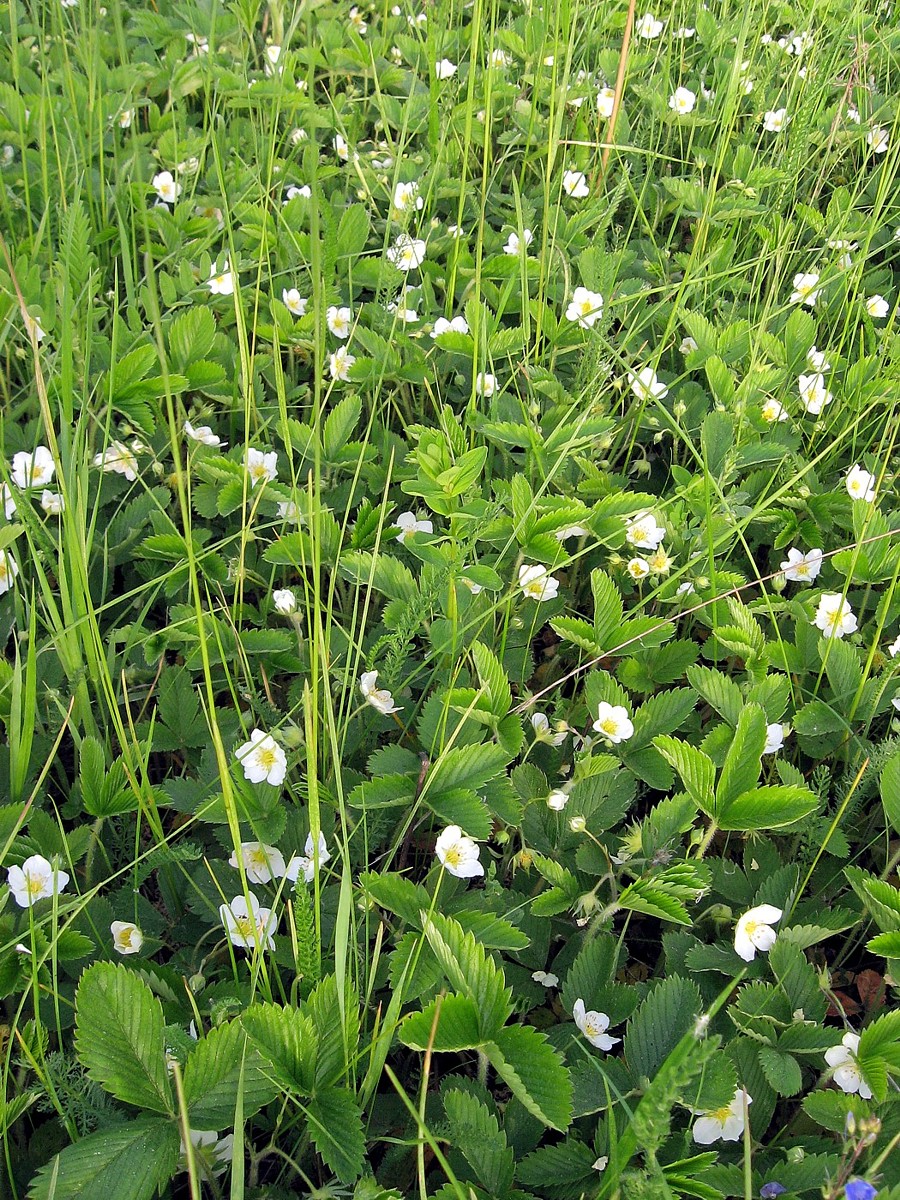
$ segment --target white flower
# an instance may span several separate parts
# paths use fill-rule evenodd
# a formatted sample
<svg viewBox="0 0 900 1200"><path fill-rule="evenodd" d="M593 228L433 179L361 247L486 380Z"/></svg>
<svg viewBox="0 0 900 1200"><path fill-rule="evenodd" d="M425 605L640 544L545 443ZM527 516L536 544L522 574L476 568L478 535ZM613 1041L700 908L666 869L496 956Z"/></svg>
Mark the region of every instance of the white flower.
<svg viewBox="0 0 900 1200"><path fill-rule="evenodd" d="M442 831L436 841L435 852L444 869L457 878L472 878L484 874L484 869L479 860L479 848L477 842L463 834L459 825L451 825Z"/></svg>
<svg viewBox="0 0 900 1200"><path fill-rule="evenodd" d="M598 714L593 723L593 728L612 744L618 744L631 738L634 732L634 727L624 706L618 705L612 705L605 701L601 701L598 707Z"/></svg>
<svg viewBox="0 0 900 1200"><path fill-rule="evenodd" d="M606 1155L601 1155L592 1164L592 1169L602 1173L607 1168L609 1161L609 1157Z"/></svg>
<svg viewBox="0 0 900 1200"><path fill-rule="evenodd" d="M539 970L532 972L532 979L536 982L547 988L555 988L559 982L558 976L552 973Z"/></svg>
<svg viewBox="0 0 900 1200"><path fill-rule="evenodd" d="M272 601L277 611L283 615L290 615L296 612L298 607L295 593L290 589L277 589L272 591Z"/></svg>
<svg viewBox="0 0 900 1200"><path fill-rule="evenodd" d="M248 881L255 884L267 884L274 878L281 878L285 873L285 863L281 852L275 847L257 841L241 842L240 849L240 857L244 867ZM233 868L238 869L238 855L233 851L227 863Z"/></svg>
<svg viewBox="0 0 900 1200"><path fill-rule="evenodd" d="M506 243L503 248L503 252L508 255L518 255L523 248L525 249L533 243L533 231L527 228L523 230L521 238L517 232L511 232Z"/></svg>
<svg viewBox="0 0 900 1200"><path fill-rule="evenodd" d="M577 815L570 818L569 825L570 830L574 833L581 833L585 831L586 827L586 818L582 815Z"/></svg>
<svg viewBox="0 0 900 1200"><path fill-rule="evenodd" d="M638 582L647 577L650 573L650 567L648 562L644 558L636 557L628 561L626 567L626 571L634 581Z"/></svg>
<svg viewBox="0 0 900 1200"><path fill-rule="evenodd" d="M638 400L645 401L651 399L664 399L668 393L667 386L659 381L655 371L649 367L644 367L636 374L629 372L628 380L634 393Z"/></svg>
<svg viewBox="0 0 900 1200"><path fill-rule="evenodd" d="M47 489L43 489L41 496L41 506L45 513L56 516L60 515L64 512L65 506L64 499L62 494L53 492Z"/></svg>
<svg viewBox="0 0 900 1200"><path fill-rule="evenodd" d="M789 120L785 108L781 108L776 110L770 110L765 113L763 121L763 130L770 132L779 133L783 131Z"/></svg>
<svg viewBox="0 0 900 1200"><path fill-rule="evenodd" d="M880 319L886 317L889 311L889 303L880 295L876 294L868 298L865 303L866 310L869 316L873 318Z"/></svg>
<svg viewBox="0 0 900 1200"><path fill-rule="evenodd" d="M291 500L277 503L277 514L280 519L290 521L299 524L305 523L305 520L296 503Z"/></svg>
<svg viewBox="0 0 900 1200"><path fill-rule="evenodd" d="M277 477L277 451L265 452L248 446L245 452L244 465L250 476L252 488L270 481L274 481Z"/></svg>
<svg viewBox="0 0 900 1200"><path fill-rule="evenodd" d="M797 273L793 278L793 289L788 301L793 304L801 304L814 308L821 291L818 287L820 277L816 272Z"/></svg>
<svg viewBox="0 0 900 1200"><path fill-rule="evenodd" d="M847 120L857 125L861 124L861 115L858 109L852 106L848 106L846 113Z"/></svg>
<svg viewBox="0 0 900 1200"><path fill-rule="evenodd" d="M118 125L122 129L127 129L131 127L135 113L135 109L125 109L119 113L117 120Z"/></svg>
<svg viewBox="0 0 900 1200"><path fill-rule="evenodd" d="M287 761L285 752L269 733L257 728L250 733L250 739L235 751L246 779L253 783L266 782L274 787L282 784L286 775Z"/></svg>
<svg viewBox="0 0 900 1200"><path fill-rule="evenodd" d="M118 473L123 475L130 481L135 481L137 477L138 464L134 453L120 441L113 440L103 453L98 453L93 460L93 465L100 468L107 473Z"/></svg>
<svg viewBox="0 0 900 1200"><path fill-rule="evenodd" d="M13 582L19 571L18 565L8 550L0 549L0 595L5 594L12 586Z"/></svg>
<svg viewBox="0 0 900 1200"><path fill-rule="evenodd" d="M346 340L350 334L353 318L352 310L348 307L330 306L326 312L326 323L330 332L341 341Z"/></svg>
<svg viewBox="0 0 900 1200"><path fill-rule="evenodd" d="M744 1088L738 1088L730 1104L716 1110L699 1112L695 1114L698 1118L693 1127L692 1134L694 1141L702 1145L709 1145L718 1140L734 1142L739 1141L744 1131L746 1116L746 1107L752 1103L752 1099Z"/></svg>
<svg viewBox="0 0 900 1200"><path fill-rule="evenodd" d="M418 322L419 318L415 310L405 307L405 301L398 300L389 303L385 305L385 310L389 313L396 314L398 320L404 323Z"/></svg>
<svg viewBox="0 0 900 1200"><path fill-rule="evenodd" d="M195 1160L199 1160L199 1175L218 1175L227 1170L232 1157L233 1150L234 1134L228 1134L220 1138L217 1131L189 1129L188 1134ZM179 1164L179 1169L187 1171L187 1152L182 1135Z"/></svg>
<svg viewBox="0 0 900 1200"><path fill-rule="evenodd" d="M33 334L34 338L39 342L43 340L46 336L45 332L37 319L27 313L24 316L24 322L26 330L29 336Z"/></svg>
<svg viewBox="0 0 900 1200"><path fill-rule="evenodd" d="M422 240L413 238L404 233L398 236L393 245L386 252L387 259L399 270L406 272L420 267L426 256L426 243Z"/></svg>
<svg viewBox="0 0 900 1200"><path fill-rule="evenodd" d="M811 549L804 554L799 549L791 547L787 553L787 560L780 563L780 568L787 580L797 582L812 582L820 572L823 560L823 551L819 548Z"/></svg>
<svg viewBox="0 0 900 1200"><path fill-rule="evenodd" d="M182 185L177 183L170 171L163 171L154 176L152 184L160 200L166 203L174 203L182 191Z"/></svg>
<svg viewBox="0 0 900 1200"><path fill-rule="evenodd" d="M210 426L206 426L194 427L190 421L186 419L183 424L183 430L186 435L193 440L201 444L212 447L223 447L225 444L212 430Z"/></svg>
<svg viewBox="0 0 900 1200"><path fill-rule="evenodd" d="M866 139L867 143L877 155L886 153L889 143L889 136L888 131L879 125L875 125L867 134Z"/></svg>
<svg viewBox="0 0 900 1200"><path fill-rule="evenodd" d="M573 1015L576 1025L581 1033L592 1045L605 1051L609 1051L621 1039L610 1037L606 1032L610 1024L610 1019L606 1014L592 1010L586 1011L584 1000L580 998L575 1001L573 1008Z"/></svg>
<svg viewBox="0 0 900 1200"><path fill-rule="evenodd" d="M848 602L840 594L823 593L820 599L815 618L812 623L823 632L825 636L841 638L846 634L855 632L857 628L857 620Z"/></svg>
<svg viewBox="0 0 900 1200"><path fill-rule="evenodd" d="M508 67L512 61L511 55L501 48L496 48L491 51L489 58L489 65L493 68L502 69Z"/></svg>
<svg viewBox="0 0 900 1200"><path fill-rule="evenodd" d="M360 37L366 34L368 27L363 15L358 7L354 6L349 10L348 19L351 26Z"/></svg>
<svg viewBox="0 0 900 1200"><path fill-rule="evenodd" d="M583 328L591 328L601 316L604 302L602 295L583 287L578 287L574 289L573 297L565 313L566 319L577 323Z"/></svg>
<svg viewBox="0 0 900 1200"><path fill-rule="evenodd" d="M769 423L774 423L786 420L788 419L788 412L781 403L773 398L768 398L762 407L761 412L762 419Z"/></svg>
<svg viewBox="0 0 900 1200"><path fill-rule="evenodd" d="M7 883L15 901L21 907L30 907L39 900L51 897L63 891L68 883L70 878L68 874L55 868L47 859L40 855L32 855L24 861L21 867L13 866L8 869Z"/></svg>
<svg viewBox="0 0 900 1200"><path fill-rule="evenodd" d="M686 355L698 349L698 344L694 338L688 335L683 338L679 346L679 352Z"/></svg>
<svg viewBox="0 0 900 1200"><path fill-rule="evenodd" d="M220 917L231 942L236 946L250 950L257 948L272 950L275 944L273 936L278 924L278 917L269 909L260 907L257 897L251 892L249 896L249 906L244 896L236 896L229 904L222 904L219 908Z"/></svg>
<svg viewBox="0 0 900 1200"><path fill-rule="evenodd" d="M291 313L299 318L305 315L308 303L307 299L301 297L298 289L294 288L289 289L285 288L282 292L282 300L284 304Z"/></svg>
<svg viewBox="0 0 900 1200"><path fill-rule="evenodd" d="M891 657L896 657L899 652L900 654L900 636L899 635L892 644L888 647L888 651Z"/></svg>
<svg viewBox="0 0 900 1200"><path fill-rule="evenodd" d="M366 703L385 715L396 712L401 711L400 707L395 704L391 692L386 689L378 689L376 685L378 670L364 672L360 677L359 687Z"/></svg>
<svg viewBox="0 0 900 1200"><path fill-rule="evenodd" d="M232 295L235 287L235 277L230 268L229 261L225 258L221 271L219 271L217 262L213 262L210 269L210 276L205 286L209 288L211 295Z"/></svg>
<svg viewBox="0 0 900 1200"><path fill-rule="evenodd" d="M818 372L813 374L799 376L798 385L800 396L805 408L806 412L812 415L820 415L823 409L834 400L832 394L826 387L823 373Z"/></svg>
<svg viewBox="0 0 900 1200"><path fill-rule="evenodd" d="M433 524L431 520L418 516L412 512L404 512L399 514L393 525L400 530L395 540L402 543L406 541L408 537L418 532L433 533Z"/></svg>
<svg viewBox="0 0 900 1200"><path fill-rule="evenodd" d="M519 569L518 578L518 584L525 597L541 602L554 599L557 595L560 583L548 573L545 568L539 565L522 564Z"/></svg>
<svg viewBox="0 0 900 1200"><path fill-rule="evenodd" d="M659 20L651 13L647 12L635 23L635 32L638 37L649 40L655 39L662 33L663 27L663 22Z"/></svg>
<svg viewBox="0 0 900 1200"><path fill-rule="evenodd" d="M450 79L455 75L458 69L457 65L446 58L443 59L435 63L435 74L438 80L443 81Z"/></svg>
<svg viewBox="0 0 900 1200"><path fill-rule="evenodd" d="M627 541L636 548L655 550L665 537L666 531L664 527L658 525L652 512L644 510L627 519L625 536Z"/></svg>
<svg viewBox="0 0 900 1200"><path fill-rule="evenodd" d="M393 207L399 214L412 209L421 210L425 202L419 194L419 184L415 181L408 182L399 182L395 185L392 202Z"/></svg>
<svg viewBox="0 0 900 1200"><path fill-rule="evenodd" d="M465 317L461 315L459 315L449 320L441 316L435 320L431 334L433 340L442 334L453 331L465 334L469 334L469 327Z"/></svg>
<svg viewBox="0 0 900 1200"><path fill-rule="evenodd" d="M54 475L56 468L51 452L44 446L38 446L33 454L21 451L14 454L12 462L11 477L14 483L21 489L46 485L51 481Z"/></svg>
<svg viewBox="0 0 900 1200"><path fill-rule="evenodd" d="M555 531L554 535L558 541L563 542L574 537L579 537L588 536L590 532L587 528L577 524L566 526Z"/></svg>
<svg viewBox="0 0 900 1200"><path fill-rule="evenodd" d="M484 591L484 587L464 575L459 576L459 581L468 589L472 595L477 595Z"/></svg>
<svg viewBox="0 0 900 1200"><path fill-rule="evenodd" d="M669 99L668 105L670 109L680 115L691 113L695 107L696 101L696 94L692 91L684 87L678 87Z"/></svg>
<svg viewBox="0 0 900 1200"><path fill-rule="evenodd" d="M575 199L580 199L586 197L591 193L584 172L572 170L568 170L563 174L562 186L567 195Z"/></svg>
<svg viewBox="0 0 900 1200"><path fill-rule="evenodd" d="M333 139L332 144L338 158L343 161L349 160L349 148L348 144L342 135L338 134Z"/></svg>
<svg viewBox="0 0 900 1200"><path fill-rule="evenodd" d="M807 360L815 372L825 372L831 370L831 365L826 358L825 352L818 350L814 344L807 353Z"/></svg>
<svg viewBox="0 0 900 1200"><path fill-rule="evenodd" d="M768 755L776 753L782 749L784 744L785 728L781 723L772 723L767 725L766 730L766 739L763 751L763 754Z"/></svg>
<svg viewBox="0 0 900 1200"><path fill-rule="evenodd" d="M843 1034L841 1045L829 1048L825 1053L826 1063L834 1069L833 1080L847 1094L858 1094L864 1100L872 1099L873 1094L871 1089L864 1079L856 1058L860 1041L860 1036L851 1032Z"/></svg>
<svg viewBox="0 0 900 1200"><path fill-rule="evenodd" d="M564 723L553 732L548 718L545 713L535 712L530 719L536 740L556 747L560 746L565 740L569 732L568 726Z"/></svg>
<svg viewBox="0 0 900 1200"><path fill-rule="evenodd" d="M546 801L547 807L553 811L560 812L565 808L569 800L569 795L565 789L553 789L548 795Z"/></svg>
<svg viewBox="0 0 900 1200"><path fill-rule="evenodd" d="M480 372L476 375L475 382L475 391L477 395L488 398L494 395L497 385L495 376L490 373Z"/></svg>
<svg viewBox="0 0 900 1200"><path fill-rule="evenodd" d="M286 189L283 205L287 204L292 200L296 198L310 199L312 195L312 190L310 185L296 185L290 184Z"/></svg>
<svg viewBox="0 0 900 1200"><path fill-rule="evenodd" d="M597 98L597 107L599 116L604 119L609 119L612 115L615 97L615 89L608 87L604 87L599 92Z"/></svg>
<svg viewBox="0 0 900 1200"><path fill-rule="evenodd" d="M671 568L673 561L661 544L646 560L651 573L657 575L663 575L667 574Z"/></svg>
<svg viewBox="0 0 900 1200"><path fill-rule="evenodd" d="M354 355L350 354L346 346L342 346L329 356L329 371L333 380L346 382L349 378L349 373L356 360Z"/></svg>
<svg viewBox="0 0 900 1200"><path fill-rule="evenodd" d="M120 954L124 956L138 953L142 946L144 938L142 932L137 925L131 922L112 921L110 929L113 939L113 948Z"/></svg>
<svg viewBox="0 0 900 1200"><path fill-rule="evenodd" d="M855 463L846 476L845 485L848 493L853 500L861 499L867 502L873 502L875 498L875 491L876 477L863 469Z"/></svg>
<svg viewBox="0 0 900 1200"><path fill-rule="evenodd" d="M323 866L331 857L324 834L320 831L318 837L318 842L314 844L311 833L307 835L304 855L294 855L288 864L285 873L286 878L296 883L301 873L306 883L312 882L315 877L317 866Z"/></svg>

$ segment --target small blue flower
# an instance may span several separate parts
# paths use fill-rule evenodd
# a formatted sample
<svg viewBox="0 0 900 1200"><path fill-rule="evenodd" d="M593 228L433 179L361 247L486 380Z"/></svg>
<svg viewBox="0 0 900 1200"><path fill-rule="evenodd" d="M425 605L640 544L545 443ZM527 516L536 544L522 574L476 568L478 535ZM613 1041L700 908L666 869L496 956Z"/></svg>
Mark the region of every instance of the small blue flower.
<svg viewBox="0 0 900 1200"><path fill-rule="evenodd" d="M865 1180L856 1178L858 1179L851 1179L845 1186L844 1192L845 1196L845 1200L874 1200L877 1190L874 1186Z"/></svg>
<svg viewBox="0 0 900 1200"><path fill-rule="evenodd" d="M783 1185L774 1181L761 1186L760 1193L761 1200L777 1200L777 1197L786 1192L787 1190Z"/></svg>

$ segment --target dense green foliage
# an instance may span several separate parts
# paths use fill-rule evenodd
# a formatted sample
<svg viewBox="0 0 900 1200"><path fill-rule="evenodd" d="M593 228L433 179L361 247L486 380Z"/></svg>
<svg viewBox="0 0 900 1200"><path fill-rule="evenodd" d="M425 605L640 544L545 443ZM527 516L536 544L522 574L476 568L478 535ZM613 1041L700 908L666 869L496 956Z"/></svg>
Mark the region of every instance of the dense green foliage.
<svg viewBox="0 0 900 1200"><path fill-rule="evenodd" d="M15 0L0 15L0 1197L691 1200L900 1197L900 507L897 506L900 29L889 5L438 1L392 8L311 1Z"/></svg>

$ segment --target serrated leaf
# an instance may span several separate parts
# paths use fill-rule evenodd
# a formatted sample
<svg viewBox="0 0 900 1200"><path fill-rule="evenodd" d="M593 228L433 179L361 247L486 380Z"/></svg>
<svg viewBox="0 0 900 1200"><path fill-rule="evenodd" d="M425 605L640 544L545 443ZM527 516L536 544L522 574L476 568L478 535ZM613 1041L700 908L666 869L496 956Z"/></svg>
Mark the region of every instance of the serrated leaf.
<svg viewBox="0 0 900 1200"><path fill-rule="evenodd" d="M489 648L482 643L476 642L471 646L471 651L481 685L484 689L493 715L499 719L506 716L512 704L512 697L509 682L501 663Z"/></svg>
<svg viewBox="0 0 900 1200"><path fill-rule="evenodd" d="M652 989L628 1024L624 1045L625 1059L637 1078L652 1078L658 1068L686 1033L693 1028L703 1006L699 989L694 982L676 975L665 979Z"/></svg>
<svg viewBox="0 0 900 1200"><path fill-rule="evenodd" d="M174 1110L172 1091L165 1064L164 1020L160 1003L143 981L123 965L102 962L91 965L82 975L76 993L76 1049L90 1076L121 1101L155 1112L171 1114Z"/></svg>
<svg viewBox="0 0 900 1200"><path fill-rule="evenodd" d="M276 1085L268 1078L262 1058L239 1021L231 1021L215 1027L199 1041L189 1056L184 1071L184 1094L191 1126L202 1129L222 1129L233 1125L239 1089L244 1117L252 1116L277 1094Z"/></svg>
<svg viewBox="0 0 900 1200"><path fill-rule="evenodd" d="M269 1003L257 1003L246 1009L239 1019L264 1063L267 1074L273 1074L282 1086L302 1095L312 1091L315 1084L315 1063L317 1040L313 1024L309 1017L295 1008Z"/></svg>
<svg viewBox="0 0 900 1200"><path fill-rule="evenodd" d="M759 778L762 754L766 739L766 725L765 714L759 705L747 704L740 713L719 778L715 796L716 818L728 810L729 804L755 786Z"/></svg>
<svg viewBox="0 0 900 1200"><path fill-rule="evenodd" d="M535 1116L546 1125L559 1130L567 1129L572 1120L573 1102L573 1091L571 1079L560 1055L550 1044L545 1035L531 1026L513 1025L502 1029L483 1048L494 1068L520 1102Z"/></svg>
<svg viewBox="0 0 900 1200"><path fill-rule="evenodd" d="M890 758L882 769L880 780L880 792L886 818L895 833L900 833L900 752Z"/></svg>
<svg viewBox="0 0 900 1200"><path fill-rule="evenodd" d="M420 914L422 910L427 911L431 903L431 898L424 886L393 872L366 872L361 875L359 881L362 891L380 906L397 915L410 924L420 928Z"/></svg>
<svg viewBox="0 0 900 1200"><path fill-rule="evenodd" d="M365 1160L365 1143L362 1114L355 1096L348 1089L332 1087L318 1089L314 1098L308 1102L306 1109L309 1134L321 1157L342 1183L351 1185L362 1174Z"/></svg>
<svg viewBox="0 0 900 1200"><path fill-rule="evenodd" d="M486 1105L471 1093L450 1087L444 1094L444 1107L452 1136L451 1140L462 1152L479 1181L492 1197L503 1197L512 1185L514 1169L514 1155L496 1117Z"/></svg>
<svg viewBox="0 0 900 1200"><path fill-rule="evenodd" d="M481 1039L495 1037L512 1012L511 991L506 985L503 972L471 933L464 932L456 920L434 913L424 918L424 932L447 977L456 991L471 999L478 1012Z"/></svg>
<svg viewBox="0 0 900 1200"><path fill-rule="evenodd" d="M698 694L726 720L732 727L736 725L743 707L743 698L739 687L732 679L720 672L711 668L700 666L692 666L687 669L688 681Z"/></svg>
<svg viewBox="0 0 900 1200"><path fill-rule="evenodd" d="M668 736L664 735L654 738L653 743L666 760L678 771L687 792L697 805L709 814L714 802L715 768L711 759L702 751L690 744Z"/></svg>
<svg viewBox="0 0 900 1200"><path fill-rule="evenodd" d="M416 581L408 567L398 559L387 553L379 553L376 557L373 553L362 551L350 551L341 556L339 567L341 575L358 585L370 587L390 599L408 601L416 597L418 593Z"/></svg>
<svg viewBox="0 0 900 1200"><path fill-rule="evenodd" d="M717 819L720 829L745 832L780 828L790 825L816 811L820 803L819 798L807 788L794 785L777 785L757 788L734 798L719 812Z"/></svg>
<svg viewBox="0 0 900 1200"><path fill-rule="evenodd" d="M176 1123L152 1117L141 1117L134 1121L106 1127L65 1148L39 1171L29 1188L29 1200L130 1200L151 1200L175 1172L179 1151L179 1133Z"/></svg>
<svg viewBox="0 0 900 1200"><path fill-rule="evenodd" d="M481 1041L479 1014L476 1005L468 996L450 994L440 999L434 1000L425 1009L406 1018L400 1028L400 1040L411 1048L424 1051L430 1046L436 1052L456 1052L477 1047Z"/></svg>
<svg viewBox="0 0 900 1200"><path fill-rule="evenodd" d="M759 1052L759 1060L767 1080L774 1091L781 1096L788 1097L796 1095L802 1088L802 1071L797 1061L790 1055L768 1046L761 1046Z"/></svg>

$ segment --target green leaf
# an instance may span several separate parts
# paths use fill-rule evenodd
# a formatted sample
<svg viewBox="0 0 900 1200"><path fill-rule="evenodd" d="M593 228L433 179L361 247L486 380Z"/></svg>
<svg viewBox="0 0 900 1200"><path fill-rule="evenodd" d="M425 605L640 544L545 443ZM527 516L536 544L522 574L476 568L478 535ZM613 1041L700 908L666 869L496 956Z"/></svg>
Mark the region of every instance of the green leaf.
<svg viewBox="0 0 900 1200"><path fill-rule="evenodd" d="M639 879L634 881L623 889L616 901L617 906L621 909L638 912L664 920L687 926L693 924L685 907L678 899L662 888L655 886L652 880Z"/></svg>
<svg viewBox="0 0 900 1200"><path fill-rule="evenodd" d="M615 644L615 635L622 621L623 615L623 601L620 593L610 576L600 569L596 569L591 572L591 583L594 605L594 639L601 649L607 649Z"/></svg>
<svg viewBox="0 0 900 1200"><path fill-rule="evenodd" d="M363 892L381 907L399 916L409 924L420 927L420 912L429 910L432 898L424 887L394 872L367 872L360 876L359 883Z"/></svg>
<svg viewBox="0 0 900 1200"><path fill-rule="evenodd" d="M578 618L562 617L555 617L550 622L551 627L561 638L572 643L593 657L598 658L603 654L603 647L597 638L594 628L586 621Z"/></svg>
<svg viewBox="0 0 900 1200"><path fill-rule="evenodd" d="M893 1011L875 1020L862 1031L856 1055L857 1062L876 1099L881 1102L887 1094L887 1074L900 1073L900 1011Z"/></svg>
<svg viewBox="0 0 900 1200"><path fill-rule="evenodd" d="M273 1074L281 1086L301 1094L312 1092L315 1085L315 1065L317 1039L312 1020L296 1008L282 1006L272 1003L257 1003L246 1009L239 1019L264 1063L265 1074Z"/></svg>
<svg viewBox="0 0 900 1200"><path fill-rule="evenodd" d="M468 1092L450 1086L444 1095L444 1106L451 1134L451 1143L460 1149L481 1184L492 1197L503 1197L512 1185L514 1170L514 1155L494 1113L480 1099Z"/></svg>
<svg viewBox="0 0 900 1200"><path fill-rule="evenodd" d="M460 788L476 791L503 772L511 757L501 746L493 744L485 744L451 748L442 753L434 763L427 777L423 795L434 794Z"/></svg>
<svg viewBox="0 0 900 1200"><path fill-rule="evenodd" d="M235 1020L215 1027L199 1041L188 1057L184 1072L184 1094L191 1126L202 1129L220 1129L233 1125L238 1091L240 1087L244 1116L252 1116L277 1094L276 1086L267 1076L262 1058L240 1023Z"/></svg>
<svg viewBox="0 0 900 1200"><path fill-rule="evenodd" d="M335 977L330 974L322 980L309 996L306 1011L313 1021L318 1039L318 1048L316 1060L316 1087L336 1085L347 1073L350 1063L355 1061L358 1052L360 1031L359 999L351 983L347 982L342 998Z"/></svg>
<svg viewBox="0 0 900 1200"><path fill-rule="evenodd" d="M76 1049L90 1076L120 1100L151 1111L170 1114L174 1112L172 1092L165 1064L164 1018L160 1003L146 984L124 965L101 962L91 966L82 974L76 993Z"/></svg>
<svg viewBox="0 0 900 1200"><path fill-rule="evenodd" d="M132 1122L106 1127L81 1139L63 1150L41 1169L29 1188L29 1200L130 1200L151 1200L176 1171L180 1142L178 1128L175 1123L156 1118L141 1117Z"/></svg>
<svg viewBox="0 0 900 1200"><path fill-rule="evenodd" d="M306 1107L309 1133L321 1157L342 1183L351 1184L363 1173L365 1154L365 1143L362 1112L354 1095L345 1088L320 1088Z"/></svg>
<svg viewBox="0 0 900 1200"><path fill-rule="evenodd" d="M728 809L729 803L755 786L759 778L762 754L766 739L766 723L765 714L759 705L748 703L741 711L720 775L715 800L717 818Z"/></svg>
<svg viewBox="0 0 900 1200"><path fill-rule="evenodd" d="M762 787L746 792L732 800L720 811L717 819L720 829L745 832L781 828L802 819L818 809L820 802L818 797L807 788L794 785L777 785Z"/></svg>
<svg viewBox="0 0 900 1200"><path fill-rule="evenodd" d="M687 792L697 805L709 814L713 805L715 777L715 768L712 760L703 752L689 743L663 735L653 739L653 743L666 760L678 771Z"/></svg>
<svg viewBox="0 0 900 1200"><path fill-rule="evenodd" d="M596 1156L588 1145L573 1136L555 1145L541 1147L526 1156L519 1165L517 1171L517 1182L523 1186L534 1190L535 1194L576 1198L591 1194L590 1183L596 1181L597 1175L592 1166Z"/></svg>
<svg viewBox="0 0 900 1200"><path fill-rule="evenodd" d="M506 985L503 972L471 933L464 932L459 922L435 913L430 916L423 914L423 927L427 938L445 973L455 990L472 1000L478 1012L481 1039L494 1037L506 1022L512 1010L511 991Z"/></svg>
<svg viewBox="0 0 900 1200"><path fill-rule="evenodd" d="M398 559L387 553L374 554L362 551L351 551L343 554L340 559L339 568L341 575L358 585L369 586L389 599L409 601L418 595L418 588L415 579L409 569Z"/></svg>
<svg viewBox="0 0 900 1200"><path fill-rule="evenodd" d="M693 1029L703 1006L699 989L693 981L675 975L665 979L652 989L628 1024L624 1047L625 1059L637 1078L651 1078L686 1033Z"/></svg>
<svg viewBox="0 0 900 1200"><path fill-rule="evenodd" d="M618 964L618 941L609 935L601 933L585 944L574 959L565 978L562 990L563 1005L571 1012L577 999L584 999L588 1009L596 1009L595 992L611 983L615 976Z"/></svg>
<svg viewBox="0 0 900 1200"><path fill-rule="evenodd" d="M733 727L737 724L743 705L743 697L737 684L729 677L714 669L695 665L688 668L686 673L689 682L696 692Z"/></svg>
<svg viewBox="0 0 900 1200"><path fill-rule="evenodd" d="M498 718L506 717L512 704L512 697L508 678L500 662L488 647L479 642L475 642L471 649L481 685L484 690L489 703L491 713Z"/></svg>
<svg viewBox="0 0 900 1200"><path fill-rule="evenodd" d="M900 752L889 759L882 769L880 780L880 792L886 818L894 832L900 834Z"/></svg>
<svg viewBox="0 0 900 1200"><path fill-rule="evenodd" d="M635 711L633 719L634 732L624 749L628 752L640 749L649 744L655 736L670 734L679 728L696 707L696 697L690 688L679 688L660 692L651 697Z"/></svg>
<svg viewBox="0 0 900 1200"><path fill-rule="evenodd" d="M868 941L867 949L874 953L887 958L895 958L900 959L900 932L895 931L877 935Z"/></svg>
<svg viewBox="0 0 900 1200"><path fill-rule="evenodd" d="M325 457L331 461L336 459L345 445L349 440L361 416L361 399L356 395L349 395L333 406L325 422L323 430L323 446Z"/></svg>
<svg viewBox="0 0 900 1200"><path fill-rule="evenodd" d="M441 999L433 1000L425 1009L406 1018L400 1028L400 1040L415 1050L426 1050L430 1045L435 1052L456 1052L477 1047L482 1041L478 1008L468 996L450 994Z"/></svg>
<svg viewBox="0 0 900 1200"><path fill-rule="evenodd" d="M772 1088L778 1095L786 1097L794 1096L801 1091L803 1085L802 1072L797 1060L790 1055L768 1046L761 1046L759 1052L759 1060L767 1080Z"/></svg>
<svg viewBox="0 0 900 1200"><path fill-rule="evenodd" d="M531 1026L513 1025L499 1031L493 1040L485 1044L483 1048L495 1070L522 1104L544 1124L562 1131L566 1130L571 1122L573 1109L573 1091L571 1079L561 1057L544 1034Z"/></svg>

